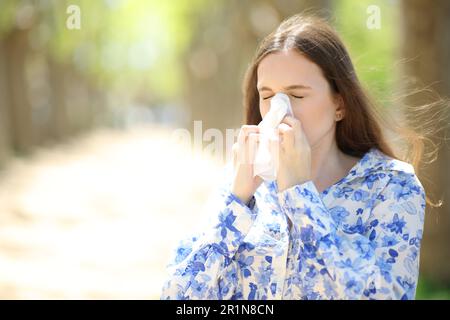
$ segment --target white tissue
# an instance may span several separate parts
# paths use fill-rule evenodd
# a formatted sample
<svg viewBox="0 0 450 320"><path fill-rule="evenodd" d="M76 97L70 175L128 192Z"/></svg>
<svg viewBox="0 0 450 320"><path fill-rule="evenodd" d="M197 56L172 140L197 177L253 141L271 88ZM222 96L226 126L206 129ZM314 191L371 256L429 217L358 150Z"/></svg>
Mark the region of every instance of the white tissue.
<svg viewBox="0 0 450 320"><path fill-rule="evenodd" d="M283 93L277 93L272 98L270 102L270 109L258 126L260 129L260 134L259 145L254 159L253 168L254 176L259 176L264 180L271 181L276 179L277 173L275 162L275 158L277 155L271 153L269 147L270 139L279 139L275 133L275 130L286 115L292 116L293 114L290 103L289 97Z"/></svg>

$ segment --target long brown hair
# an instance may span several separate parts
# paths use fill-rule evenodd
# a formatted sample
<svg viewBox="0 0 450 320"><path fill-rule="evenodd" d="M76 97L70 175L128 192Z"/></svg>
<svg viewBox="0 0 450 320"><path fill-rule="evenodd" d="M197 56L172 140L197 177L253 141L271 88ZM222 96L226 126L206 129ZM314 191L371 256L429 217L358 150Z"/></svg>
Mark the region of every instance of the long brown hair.
<svg viewBox="0 0 450 320"><path fill-rule="evenodd" d="M417 174L423 153L424 137L405 126L398 125L382 116L374 102L365 91L358 78L349 55L339 36L325 20L314 16L297 14L282 22L276 30L263 39L246 73L243 85L245 116L245 123L251 125L256 125L262 120L259 108L259 93L257 89L257 69L261 60L269 54L283 50L294 49L319 66L329 84L333 94L341 96L345 111L345 117L336 124L336 140L338 148L344 153L356 157L361 157L369 150L374 147L390 157L409 162L413 165ZM383 133L384 126L388 126L391 130L402 135L410 145L404 157L397 155L392 144L388 142ZM430 205L437 206L430 201L427 196L427 201Z"/></svg>

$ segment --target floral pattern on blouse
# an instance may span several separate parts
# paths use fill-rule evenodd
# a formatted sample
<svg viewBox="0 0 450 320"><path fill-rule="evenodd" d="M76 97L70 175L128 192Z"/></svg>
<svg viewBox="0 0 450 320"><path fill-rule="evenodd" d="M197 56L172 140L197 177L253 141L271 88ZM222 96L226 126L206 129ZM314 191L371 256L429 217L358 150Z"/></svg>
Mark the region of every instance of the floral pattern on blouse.
<svg viewBox="0 0 450 320"><path fill-rule="evenodd" d="M425 207L425 192L410 164L389 157L373 147L357 163L343 179L319 193L311 180L279 192L276 182L263 182L247 205L229 191L231 183L225 183L214 203L216 208L212 214L211 225L200 234L182 241L175 251L173 259L168 266L168 275L162 290L161 299L398 299L414 299L418 278L420 245L423 231Z"/></svg>

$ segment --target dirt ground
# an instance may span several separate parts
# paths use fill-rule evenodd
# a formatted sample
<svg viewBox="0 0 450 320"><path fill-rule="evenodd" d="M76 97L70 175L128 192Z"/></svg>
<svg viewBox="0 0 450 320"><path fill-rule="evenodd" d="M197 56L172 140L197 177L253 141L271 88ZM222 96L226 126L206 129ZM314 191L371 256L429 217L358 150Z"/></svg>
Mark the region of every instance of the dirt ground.
<svg viewBox="0 0 450 320"><path fill-rule="evenodd" d="M219 180L224 165L173 143L170 130L159 128L141 128L126 131L100 130L78 138L70 142L49 148L37 150L31 157L13 159L0 174L0 299L158 299L165 276L165 266L175 245L182 235L189 234L204 218L206 201Z"/></svg>

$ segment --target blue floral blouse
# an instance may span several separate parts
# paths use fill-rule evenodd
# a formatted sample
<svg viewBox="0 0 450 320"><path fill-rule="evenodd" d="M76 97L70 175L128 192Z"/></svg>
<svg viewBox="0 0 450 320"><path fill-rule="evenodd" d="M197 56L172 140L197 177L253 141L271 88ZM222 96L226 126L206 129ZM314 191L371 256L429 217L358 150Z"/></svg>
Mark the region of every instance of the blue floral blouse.
<svg viewBox="0 0 450 320"><path fill-rule="evenodd" d="M168 266L168 276L163 287L161 299L414 299L418 278L420 245L423 231L425 206L425 192L410 164L388 157L376 148L371 148L349 172L346 177L319 193L311 180L278 193L276 182L264 182L247 205L230 192L230 183L225 184L216 203L217 209L213 214L211 227L200 234L181 242Z"/></svg>

